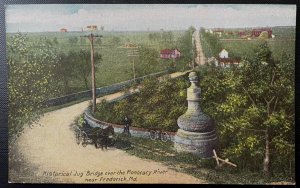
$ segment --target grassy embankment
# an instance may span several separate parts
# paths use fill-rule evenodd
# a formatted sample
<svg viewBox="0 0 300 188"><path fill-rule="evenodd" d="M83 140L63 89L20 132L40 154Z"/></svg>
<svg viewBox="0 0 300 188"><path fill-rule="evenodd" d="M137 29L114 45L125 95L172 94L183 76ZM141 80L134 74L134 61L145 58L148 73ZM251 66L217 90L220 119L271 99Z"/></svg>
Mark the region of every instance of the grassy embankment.
<svg viewBox="0 0 300 188"><path fill-rule="evenodd" d="M174 149L172 142L153 141L149 139L121 136L123 135L118 135L116 139L115 146L116 148L121 149L125 151L130 155L134 155L141 158L148 159L160 162L177 171L186 173L198 178L203 179L212 184L269 184L272 182L284 182L292 184L293 180L288 180L284 177L273 176L269 179L265 178L264 177L262 172L252 172L239 169L228 165L224 165L223 167L217 167L215 159L201 159L193 155L186 153L177 153Z"/></svg>

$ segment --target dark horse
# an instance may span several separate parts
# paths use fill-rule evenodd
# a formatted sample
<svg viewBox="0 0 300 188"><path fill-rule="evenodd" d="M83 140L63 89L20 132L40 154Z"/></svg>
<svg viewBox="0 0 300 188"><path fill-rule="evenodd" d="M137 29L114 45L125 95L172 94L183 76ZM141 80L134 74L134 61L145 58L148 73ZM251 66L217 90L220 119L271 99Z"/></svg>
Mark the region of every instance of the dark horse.
<svg viewBox="0 0 300 188"><path fill-rule="evenodd" d="M106 150L109 143L109 136L114 135L114 128L110 125L105 128L98 128L100 127L94 128L94 130L96 134L93 134L90 136L92 140L95 145L96 148L99 148L101 145L101 148L105 147Z"/></svg>

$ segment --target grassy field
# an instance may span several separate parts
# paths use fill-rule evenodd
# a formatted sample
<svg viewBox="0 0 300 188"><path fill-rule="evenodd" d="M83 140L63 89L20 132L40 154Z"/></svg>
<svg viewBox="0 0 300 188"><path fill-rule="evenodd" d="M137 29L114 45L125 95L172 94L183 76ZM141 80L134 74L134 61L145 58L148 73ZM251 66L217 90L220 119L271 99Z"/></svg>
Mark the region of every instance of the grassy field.
<svg viewBox="0 0 300 188"><path fill-rule="evenodd" d="M162 38L154 40L149 38L149 34L154 33L161 35L163 31L151 32L120 32L96 31L94 34L102 35L101 41L97 39L94 44L95 49L95 53L100 53L102 57L101 63L96 65L96 86L100 87L128 80L133 79L133 60L135 63L135 70L141 70L146 69L140 63L140 57L128 57L128 49L122 48L128 42L151 49L156 51L157 56L158 66L153 66L145 71L137 71L137 77L164 70L170 67L171 60L161 60L159 57L160 50L167 48L173 48L178 47L179 43L178 40L184 33L184 31L172 31L172 40L165 40ZM53 44L57 51L66 53L73 52L78 52L81 50L85 50L90 51L90 44L87 38L79 37L81 36L90 34L90 32L68 32L64 33L58 32L42 32L40 33L25 33L29 39L29 43L33 44L40 39L44 38L52 44ZM83 79L73 79L69 82L70 92L86 90ZM7 34L7 40L10 40L10 36L14 34ZM180 61L176 64L184 64L185 62ZM90 80L88 78L89 86L91 85ZM179 67L183 67L186 65L178 66Z"/></svg>
<svg viewBox="0 0 300 188"><path fill-rule="evenodd" d="M284 39L294 39L296 35L296 31L295 27L291 26L274 26L276 27L271 27L272 33L275 37L275 38ZM251 36L252 29L255 29L253 28L227 28L222 30L224 30L224 32L220 38L221 39L239 39L241 38L237 33L241 31L245 32L246 35L250 35Z"/></svg>
<svg viewBox="0 0 300 188"><path fill-rule="evenodd" d="M229 56L240 57L251 54L256 46L257 40L239 40L235 41L221 41L221 42L225 49L229 52ZM274 59L279 59L284 52L293 56L294 58L295 54L295 40L272 39L271 39L269 39L268 42L269 45Z"/></svg>
<svg viewBox="0 0 300 188"><path fill-rule="evenodd" d="M295 57L295 28L293 27L272 27L273 34L275 35L275 38L267 40L271 50L273 54L272 54L274 59L277 60L281 57L283 53L286 53L292 55L292 57ZM238 57L243 57L243 56L251 54L251 53L254 49L257 42L257 38L252 40L220 40L224 48L229 52L229 56Z"/></svg>

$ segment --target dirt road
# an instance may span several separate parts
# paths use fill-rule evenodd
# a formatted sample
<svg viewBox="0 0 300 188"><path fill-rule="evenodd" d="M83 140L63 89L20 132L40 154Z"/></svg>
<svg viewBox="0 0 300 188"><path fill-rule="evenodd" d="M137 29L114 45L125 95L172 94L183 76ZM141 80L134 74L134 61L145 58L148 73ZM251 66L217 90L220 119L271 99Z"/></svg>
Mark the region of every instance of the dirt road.
<svg viewBox="0 0 300 188"><path fill-rule="evenodd" d="M202 47L200 40L200 37L199 32L200 31L196 30L193 35L193 39L195 44L196 50L195 62L197 65L201 65L205 64L205 58Z"/></svg>
<svg viewBox="0 0 300 188"><path fill-rule="evenodd" d="M20 136L15 145L18 151L24 158L24 163L29 163L24 171L20 176L26 176L26 171L35 173L33 178L25 178L27 183L42 182L63 183L206 183L203 181L195 178L189 175L177 172L168 168L160 163L138 158L130 155L121 150L111 148L107 150L96 149L91 144L84 148L76 143L74 134L70 127L76 117L83 113L84 109L88 106L88 100L71 106L47 113L38 122L41 126L35 126L32 128L27 127L22 135ZM109 95L99 98L98 101L102 99L111 100L124 94L119 92L114 94ZM10 174L10 182L19 182L17 175Z"/></svg>

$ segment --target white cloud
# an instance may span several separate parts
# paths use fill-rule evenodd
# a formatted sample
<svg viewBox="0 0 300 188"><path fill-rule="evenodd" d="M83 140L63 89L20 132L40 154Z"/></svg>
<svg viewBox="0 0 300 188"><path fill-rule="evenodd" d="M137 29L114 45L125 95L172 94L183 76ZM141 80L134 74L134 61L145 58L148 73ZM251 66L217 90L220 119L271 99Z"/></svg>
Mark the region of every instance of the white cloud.
<svg viewBox="0 0 300 188"><path fill-rule="evenodd" d="M14 29L9 27L17 24L20 30L32 30L29 26L35 25L44 28L49 28L49 30L56 31L61 27L66 27L72 30L77 30L90 24L100 25L104 25L106 30L144 30L148 28L155 30L162 28L166 30L177 29L185 29L193 24L196 27L204 26L205 27L233 27L262 26L285 25L296 25L296 6L289 5L200 5L196 6L176 5L86 5L80 6L75 10L70 11L73 7L70 5L41 5L37 6L33 9L30 5L24 6L22 10L20 7L16 8L12 5L7 7L6 15L7 31Z"/></svg>

